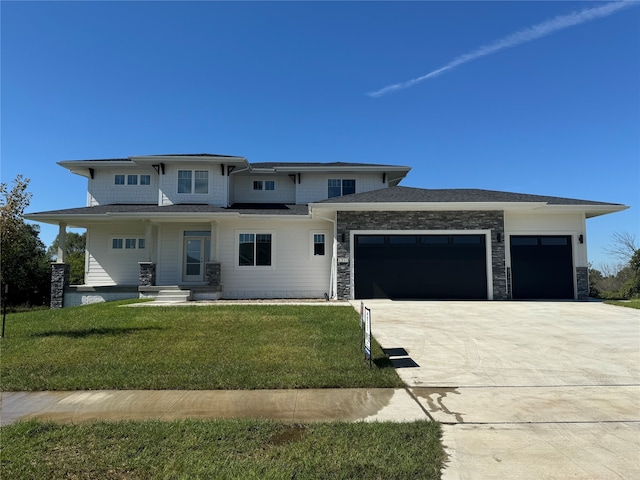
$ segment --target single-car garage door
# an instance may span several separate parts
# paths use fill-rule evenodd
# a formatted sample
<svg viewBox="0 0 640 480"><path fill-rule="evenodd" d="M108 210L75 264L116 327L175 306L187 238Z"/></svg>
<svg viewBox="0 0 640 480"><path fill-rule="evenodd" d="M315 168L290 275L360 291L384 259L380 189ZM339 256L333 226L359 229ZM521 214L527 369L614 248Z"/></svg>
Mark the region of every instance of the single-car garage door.
<svg viewBox="0 0 640 480"><path fill-rule="evenodd" d="M426 299L487 299L487 279L485 235L354 235L354 276L355 298Z"/></svg>
<svg viewBox="0 0 640 480"><path fill-rule="evenodd" d="M512 295L514 299L574 299L574 287L571 236L511 236L511 257Z"/></svg>

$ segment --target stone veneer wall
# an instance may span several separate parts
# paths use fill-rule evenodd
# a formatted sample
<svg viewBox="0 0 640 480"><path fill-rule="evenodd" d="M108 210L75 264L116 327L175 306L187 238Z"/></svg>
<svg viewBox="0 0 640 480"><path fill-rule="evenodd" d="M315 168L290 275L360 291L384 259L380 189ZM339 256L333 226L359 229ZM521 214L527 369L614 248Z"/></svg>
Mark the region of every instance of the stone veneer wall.
<svg viewBox="0 0 640 480"><path fill-rule="evenodd" d="M155 286L156 282L156 264L152 262L139 262L139 286Z"/></svg>
<svg viewBox="0 0 640 480"><path fill-rule="evenodd" d="M377 211L360 212L339 211L337 215L338 252L337 279L337 292L338 298L346 300L351 298L350 240L350 233L354 230L422 230L427 232L431 230L491 230L491 250L493 281L493 298L497 300L508 299L506 271L505 267L504 216L502 211ZM501 242L496 241L499 233Z"/></svg>
<svg viewBox="0 0 640 480"><path fill-rule="evenodd" d="M52 263L51 282L51 293L50 308L63 308L64 304L64 295L65 289L70 283L70 265L63 263Z"/></svg>
<svg viewBox="0 0 640 480"><path fill-rule="evenodd" d="M212 286L221 286L221 264L217 262L207 262L205 266L205 276L207 285Z"/></svg>
<svg viewBox="0 0 640 480"><path fill-rule="evenodd" d="M585 300L589 298L589 288L588 267L576 267L577 291L577 296L578 300Z"/></svg>

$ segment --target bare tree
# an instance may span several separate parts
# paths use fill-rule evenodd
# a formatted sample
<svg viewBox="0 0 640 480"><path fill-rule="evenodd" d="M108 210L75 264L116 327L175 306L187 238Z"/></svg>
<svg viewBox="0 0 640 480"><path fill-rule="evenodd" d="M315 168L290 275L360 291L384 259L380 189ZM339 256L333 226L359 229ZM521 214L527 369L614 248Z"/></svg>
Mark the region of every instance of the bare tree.
<svg viewBox="0 0 640 480"><path fill-rule="evenodd" d="M610 246L604 249L605 252L619 260L624 265L628 265L637 249L639 248L635 235L629 232L624 231L620 232L616 232L611 236L612 242Z"/></svg>

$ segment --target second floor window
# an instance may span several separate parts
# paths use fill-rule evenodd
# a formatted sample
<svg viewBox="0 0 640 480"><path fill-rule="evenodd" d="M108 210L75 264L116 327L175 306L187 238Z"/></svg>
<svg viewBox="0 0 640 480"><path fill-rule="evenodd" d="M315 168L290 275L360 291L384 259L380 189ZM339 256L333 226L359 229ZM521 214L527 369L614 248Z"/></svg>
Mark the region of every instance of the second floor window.
<svg viewBox="0 0 640 480"><path fill-rule="evenodd" d="M151 176L147 174L138 175L132 174L127 175L121 174L115 174L114 185L125 185L125 179L127 185L151 185Z"/></svg>
<svg viewBox="0 0 640 480"><path fill-rule="evenodd" d="M178 193L189 194L193 193L198 194L208 194L208 171L204 170L178 170Z"/></svg>
<svg viewBox="0 0 640 480"><path fill-rule="evenodd" d="M346 195L355 193L355 183L356 183L355 179L328 179L328 198Z"/></svg>
<svg viewBox="0 0 640 480"><path fill-rule="evenodd" d="M271 180L266 180L264 181L260 180L256 180L254 181L253 182L253 190L262 190L271 191L275 190L275 181Z"/></svg>

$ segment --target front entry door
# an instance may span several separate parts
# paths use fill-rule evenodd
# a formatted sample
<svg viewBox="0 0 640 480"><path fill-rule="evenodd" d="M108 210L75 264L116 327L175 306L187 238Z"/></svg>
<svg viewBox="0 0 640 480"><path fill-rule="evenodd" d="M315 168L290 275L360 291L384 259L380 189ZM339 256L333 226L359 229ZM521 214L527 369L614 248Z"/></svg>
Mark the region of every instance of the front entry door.
<svg viewBox="0 0 640 480"><path fill-rule="evenodd" d="M184 244L183 267L183 282L204 282L204 270L205 262L209 255L209 248L210 240L206 237L184 237Z"/></svg>

